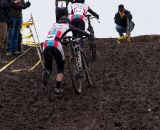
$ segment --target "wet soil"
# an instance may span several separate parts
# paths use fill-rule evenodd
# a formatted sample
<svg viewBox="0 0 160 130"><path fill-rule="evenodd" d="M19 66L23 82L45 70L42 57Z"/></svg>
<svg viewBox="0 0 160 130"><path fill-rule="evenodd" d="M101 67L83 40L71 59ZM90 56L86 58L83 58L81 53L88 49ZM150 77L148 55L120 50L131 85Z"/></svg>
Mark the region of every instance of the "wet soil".
<svg viewBox="0 0 160 130"><path fill-rule="evenodd" d="M132 38L132 44L122 43L118 45L116 43L116 39L112 38L104 39L97 39L97 53L98 57L95 61L90 63L90 74L94 85L89 88L85 83L81 95L76 95L72 87L67 65L67 61L66 60L65 73L65 92L61 95L56 95L53 90L54 86L54 78L56 73L56 69L53 69L53 74L49 84L47 87L42 85L41 80L42 67L40 64L34 71L26 71L13 73L12 70L19 69L29 68L35 64L38 60L38 57L35 49L33 49L0 74L0 130L160 130L160 54L160 36L156 35L150 35L146 36L140 36ZM53 63L53 68L56 68L55 63Z"/></svg>

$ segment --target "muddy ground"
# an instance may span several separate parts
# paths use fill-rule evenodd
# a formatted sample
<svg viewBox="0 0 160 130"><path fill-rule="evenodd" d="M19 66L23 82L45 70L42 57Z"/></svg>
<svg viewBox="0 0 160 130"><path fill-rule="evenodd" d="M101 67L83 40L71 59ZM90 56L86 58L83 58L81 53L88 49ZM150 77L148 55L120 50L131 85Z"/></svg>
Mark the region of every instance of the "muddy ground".
<svg viewBox="0 0 160 130"><path fill-rule="evenodd" d="M54 85L54 80L51 80L49 86L46 87L41 84L41 78L42 68L40 64L35 70L28 72L27 71L14 73L10 71L18 69L30 68L32 66L38 61L38 57L34 48L28 53L18 60L11 66L4 71L0 73L0 130L160 130L160 54L160 36L155 35L153 36L141 36L132 38L132 44L123 43L115 46L116 41L114 38L102 39L97 39L97 52L98 56L95 62L90 62L90 74L95 84L89 89L86 84L83 87L83 91L81 95L76 95L71 85L71 81L69 75L67 65L66 67L65 90L62 96L58 96L53 92ZM56 70L54 68L53 77L55 77Z"/></svg>

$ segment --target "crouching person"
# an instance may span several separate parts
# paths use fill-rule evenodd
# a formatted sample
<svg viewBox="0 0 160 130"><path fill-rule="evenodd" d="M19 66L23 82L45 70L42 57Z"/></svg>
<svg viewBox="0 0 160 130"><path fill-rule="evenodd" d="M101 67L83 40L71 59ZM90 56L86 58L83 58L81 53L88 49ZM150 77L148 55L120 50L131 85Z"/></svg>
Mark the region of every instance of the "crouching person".
<svg viewBox="0 0 160 130"><path fill-rule="evenodd" d="M115 15L114 19L116 24L116 29L119 34L120 37L125 35L122 33L127 33L125 34L129 33L130 36L130 32L134 29L134 25L135 25L133 21L132 20L132 13L131 15L130 11L129 11L124 8L124 4L123 6L122 4L118 6L118 11ZM128 18L128 22L127 20Z"/></svg>

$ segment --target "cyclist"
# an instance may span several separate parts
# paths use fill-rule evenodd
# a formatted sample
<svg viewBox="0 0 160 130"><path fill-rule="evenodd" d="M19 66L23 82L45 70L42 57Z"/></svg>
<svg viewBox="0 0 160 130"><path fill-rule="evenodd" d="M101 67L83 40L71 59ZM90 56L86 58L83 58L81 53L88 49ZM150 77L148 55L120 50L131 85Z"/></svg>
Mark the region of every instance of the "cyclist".
<svg viewBox="0 0 160 130"><path fill-rule="evenodd" d="M56 11L56 21L57 23L59 19L64 16L68 15L68 6L69 2L72 2L72 0L55 0L55 5L56 9L55 13Z"/></svg>
<svg viewBox="0 0 160 130"><path fill-rule="evenodd" d="M72 13L70 17L71 23L73 25L78 28L82 30L85 30L85 27L86 17L85 17L88 11L90 13L98 19L99 19L99 15L95 12L88 6L85 4L85 0L73 0L72 5L72 9L71 13ZM75 36L77 36L77 34L75 33L72 34Z"/></svg>
<svg viewBox="0 0 160 130"><path fill-rule="evenodd" d="M129 20L129 32L130 32L134 29L134 25L135 25L133 21L132 20L132 14L130 13L131 12L125 9L123 4L120 4L118 7L118 11L115 15L114 20L117 25L116 24L116 29L119 34L119 36L125 36L122 34L127 32L127 17Z"/></svg>
<svg viewBox="0 0 160 130"><path fill-rule="evenodd" d="M47 85L48 83L48 81L52 71L52 63L53 57L54 57L57 64L58 73L56 76L56 81L55 92L58 93L62 93L64 89L64 86L62 82L64 77L64 63L65 57L64 52L62 46L64 44L62 41L63 37L70 31L78 33L82 35L89 36L91 35L88 33L77 28L70 24L70 20L65 16L63 16L58 22L58 23L53 24L53 25L49 31L46 39L43 45L44 53L43 51L44 57L44 63L45 69L43 72L42 77L42 81L44 85Z"/></svg>

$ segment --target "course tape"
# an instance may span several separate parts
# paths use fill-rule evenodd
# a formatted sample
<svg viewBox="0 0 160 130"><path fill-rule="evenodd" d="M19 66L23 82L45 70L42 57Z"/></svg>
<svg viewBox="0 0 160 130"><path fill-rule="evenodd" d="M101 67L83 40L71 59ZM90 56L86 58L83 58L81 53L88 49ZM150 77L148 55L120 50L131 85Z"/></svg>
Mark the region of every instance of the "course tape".
<svg viewBox="0 0 160 130"><path fill-rule="evenodd" d="M41 62L41 60L40 60L34 64L30 69L21 69L13 70L10 72L18 72L27 71L31 71L35 69Z"/></svg>
<svg viewBox="0 0 160 130"><path fill-rule="evenodd" d="M24 55L30 50L34 47L31 47L29 48L23 53L19 56L13 60L11 61L3 67L0 69L0 73L10 66L11 65L18 59Z"/></svg>

